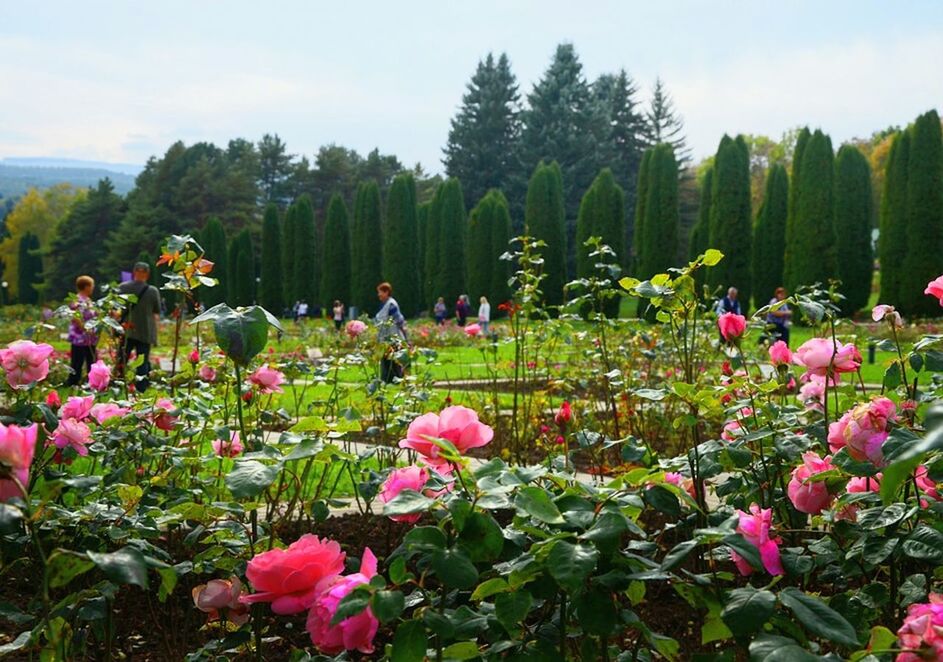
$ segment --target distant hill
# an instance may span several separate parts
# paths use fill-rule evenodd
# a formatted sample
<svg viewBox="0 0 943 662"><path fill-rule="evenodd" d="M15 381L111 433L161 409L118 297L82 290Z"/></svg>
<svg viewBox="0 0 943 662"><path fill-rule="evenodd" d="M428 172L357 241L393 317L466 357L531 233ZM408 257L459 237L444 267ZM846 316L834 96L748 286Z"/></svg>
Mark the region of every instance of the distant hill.
<svg viewBox="0 0 943 662"><path fill-rule="evenodd" d="M60 183L69 183L77 187L94 187L100 179L107 177L111 179L117 193L124 194L133 188L136 175L142 170L142 166L127 164L39 157L33 158L20 157L0 159L0 197L7 198L17 197L25 193L30 187L44 188Z"/></svg>

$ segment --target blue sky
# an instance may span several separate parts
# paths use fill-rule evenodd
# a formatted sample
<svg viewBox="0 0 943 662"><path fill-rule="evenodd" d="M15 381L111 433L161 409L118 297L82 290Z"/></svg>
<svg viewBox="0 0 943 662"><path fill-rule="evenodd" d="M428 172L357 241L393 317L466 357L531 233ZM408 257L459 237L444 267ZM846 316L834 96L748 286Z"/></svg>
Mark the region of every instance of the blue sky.
<svg viewBox="0 0 943 662"><path fill-rule="evenodd" d="M450 121L477 61L490 51L507 52L523 93L540 77L559 41L574 42L588 78L624 67L638 82L646 99L655 76L662 76L685 120L688 137L697 158L711 154L723 132L761 133L777 137L786 129L803 124L822 127L838 142L893 124L905 124L922 111L943 105L943 3L930 1L708 2L560 2L553 0L450 2L179 2L3 2L0 13L0 156L50 156L142 163L177 139L224 143L231 137L259 138L264 132L278 132L294 153L312 155L322 143L337 142L365 153L374 147L437 172Z"/></svg>

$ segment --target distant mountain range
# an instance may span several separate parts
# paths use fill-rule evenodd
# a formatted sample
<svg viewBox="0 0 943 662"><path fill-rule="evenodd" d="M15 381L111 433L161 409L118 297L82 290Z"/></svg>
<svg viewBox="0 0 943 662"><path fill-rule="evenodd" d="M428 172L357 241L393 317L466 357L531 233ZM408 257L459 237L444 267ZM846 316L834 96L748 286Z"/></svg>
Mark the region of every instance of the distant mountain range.
<svg viewBox="0 0 943 662"><path fill-rule="evenodd" d="M109 177L118 193L125 194L133 188L136 175L143 169L142 165L44 157L14 157L0 159L0 197L7 198L18 197L32 187L45 188L60 183L69 183L76 187L94 187L101 178Z"/></svg>

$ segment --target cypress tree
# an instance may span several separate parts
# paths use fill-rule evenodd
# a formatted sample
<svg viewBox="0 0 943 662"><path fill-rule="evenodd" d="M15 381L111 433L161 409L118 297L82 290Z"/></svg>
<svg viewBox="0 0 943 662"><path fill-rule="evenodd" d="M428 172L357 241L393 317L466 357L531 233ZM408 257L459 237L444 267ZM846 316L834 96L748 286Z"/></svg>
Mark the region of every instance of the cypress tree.
<svg viewBox="0 0 943 662"><path fill-rule="evenodd" d="M439 291L437 279L439 259L439 240L441 221L442 200L444 192L444 182L436 187L432 200L429 205L424 246L423 266L424 282L423 290L426 300L431 303L444 293ZM447 304L452 305L448 300Z"/></svg>
<svg viewBox="0 0 943 662"><path fill-rule="evenodd" d="M436 280L437 286L436 290L449 301L455 302L461 294L466 293L465 255L466 250L467 218L461 184L457 178L451 178L443 184L440 215L440 230L438 240L438 268Z"/></svg>
<svg viewBox="0 0 943 662"><path fill-rule="evenodd" d="M267 310L277 316L281 315L285 307L285 303L283 287L281 229L277 206L273 203L269 203L266 207L263 223L261 263L261 279L259 297L260 304Z"/></svg>
<svg viewBox="0 0 943 662"><path fill-rule="evenodd" d="M834 184L834 160L831 142L828 136L817 129L809 139L802 153L795 212L791 243L787 244L785 268L788 288L794 292L799 286L817 283L827 284L829 279L836 275L835 253L834 206L833 200Z"/></svg>
<svg viewBox="0 0 943 662"><path fill-rule="evenodd" d="M235 266L233 270L233 295L232 299L237 306L251 306L255 300L255 289L256 281L254 253L250 234L247 228L241 231L232 241L230 249L230 259Z"/></svg>
<svg viewBox="0 0 943 662"><path fill-rule="evenodd" d="M469 213L467 249L467 282L468 292L473 300L477 297L488 296L488 290L490 286L490 267L491 237L490 235L493 209L493 203L489 191Z"/></svg>
<svg viewBox="0 0 943 662"><path fill-rule="evenodd" d="M743 307L748 307L751 293L751 276L752 222L750 206L749 151L742 137L735 139L723 135L714 160L709 218L709 246L721 251L725 257L720 263L709 270L706 277L708 285L713 289L725 290L730 287L737 287Z"/></svg>
<svg viewBox="0 0 943 662"><path fill-rule="evenodd" d="M794 242L798 205L800 179L803 154L812 134L807 127L803 127L798 134L792 157L792 170L789 182L789 190L788 211L785 238L783 284L793 283L797 280L790 271L795 263L789 256Z"/></svg>
<svg viewBox="0 0 943 662"><path fill-rule="evenodd" d="M597 195L595 183L585 192L581 202L577 217L575 253L576 251L576 278L586 278L592 275L593 266L589 256L590 249L583 244L594 234L596 217L596 202Z"/></svg>
<svg viewBox="0 0 943 662"><path fill-rule="evenodd" d="M423 309L427 309L429 304L429 295L426 290L427 285L425 271L426 247L428 228L428 223L431 201L417 204L417 222L418 248L419 258L417 263L420 285L420 299Z"/></svg>
<svg viewBox="0 0 943 662"><path fill-rule="evenodd" d="M879 245L880 275L880 302L900 307L900 287L904 258L908 250L907 229L907 171L909 158L910 138L909 132L901 131L894 137L888 157L881 203Z"/></svg>
<svg viewBox="0 0 943 662"><path fill-rule="evenodd" d="M199 287L201 299L206 307L212 307L227 300L228 275L227 240L224 228L219 218L214 216L208 219L201 236L201 244L206 258L215 264L211 275L218 280L217 286L210 288Z"/></svg>
<svg viewBox="0 0 943 662"><path fill-rule="evenodd" d="M589 237L597 236L616 253L614 263L619 263L620 244L625 232L625 196L622 188L616 184L612 171L608 168L604 168L595 179L593 184L584 196L580 209L577 228L577 239L580 243L577 247L577 276L583 278L595 275L597 262L610 260L599 256L590 257L590 249L582 245ZM619 299L615 298L607 302L604 312L608 317L618 316Z"/></svg>
<svg viewBox="0 0 943 662"><path fill-rule="evenodd" d="M508 201L501 191L494 190L491 194L495 201L494 214L491 227L491 243L493 258L489 299L492 305L492 317L497 313L497 306L511 299L511 290L508 282L510 274L510 263L500 259L500 256L509 250L509 244L511 237L511 219Z"/></svg>
<svg viewBox="0 0 943 662"><path fill-rule="evenodd" d="M18 302L24 304L36 304L39 300L39 292L36 286L42 282L42 261L39 253L40 245L38 237L31 233L27 232L20 239L18 250Z"/></svg>
<svg viewBox="0 0 943 662"><path fill-rule="evenodd" d="M708 167L704 173L700 184L699 199L698 220L692 228L689 239L689 260L693 261L710 247L710 213L712 197L712 187L713 167ZM699 278L703 281L703 275L698 273Z"/></svg>
<svg viewBox="0 0 943 662"><path fill-rule="evenodd" d="M382 280L382 233L381 202L379 186L374 179L360 184L356 194L352 249L353 266L352 270L351 303L363 311L369 310L376 300L375 288Z"/></svg>
<svg viewBox="0 0 943 662"><path fill-rule="evenodd" d="M939 116L934 109L920 116L908 130L911 134L910 139L907 175L907 252L904 258L899 292L900 308L905 314L924 316L939 316L941 307L936 299L923 293L926 285L940 275L940 255L943 250L943 141Z"/></svg>
<svg viewBox="0 0 943 662"><path fill-rule="evenodd" d="M775 164L770 169L767 177L763 200L757 219L754 231L753 264L753 291L754 303L757 308L767 305L777 288L783 285L783 272L786 228L788 212L789 184L787 172L783 165Z"/></svg>
<svg viewBox="0 0 943 662"><path fill-rule="evenodd" d="M545 275L542 285L545 304L553 306L563 305L564 297L564 286L566 282L566 233L565 204L563 193L562 175L558 164L554 161L548 165L541 161L533 173L528 186L525 214L525 233L534 239L544 241L547 245L540 250L544 260L543 271Z"/></svg>
<svg viewBox="0 0 943 662"><path fill-rule="evenodd" d="M229 243L226 263L227 269L226 288L227 302L235 306L243 305L241 297L241 292L239 284L239 266L238 261L240 248L239 235L236 235Z"/></svg>
<svg viewBox="0 0 943 662"><path fill-rule="evenodd" d="M870 167L866 158L854 145L846 144L839 149L835 163L835 209L834 224L836 237L841 238L841 250L837 251L836 260L838 275L842 282L839 292L846 297L841 305L843 314L850 316L865 307L870 297L873 267L873 255L871 237L873 210Z"/></svg>
<svg viewBox="0 0 943 662"><path fill-rule="evenodd" d="M293 291L298 300L305 301L312 307L316 305L319 299L318 261L317 238L314 214L310 198L305 193L296 202L294 236L294 242L292 276L294 282Z"/></svg>
<svg viewBox="0 0 943 662"><path fill-rule="evenodd" d="M677 237L679 217L678 198L678 166L671 144L661 143L651 150L643 225L641 240L641 250L642 258L638 277L645 279L664 272L673 265L677 251Z"/></svg>
<svg viewBox="0 0 943 662"><path fill-rule="evenodd" d="M644 233L644 226L648 196L648 187L650 182L649 171L653 149L648 149L643 154L639 169L638 180L636 191L636 207L634 219L633 236L631 251L632 258L627 263L634 272L638 271L642 263L642 237Z"/></svg>
<svg viewBox="0 0 943 662"><path fill-rule="evenodd" d="M394 294L404 315L413 316L421 309L419 271L416 266L420 259L418 241L415 180L411 174L400 174L394 179L387 198L386 223L384 231L383 268L384 280L390 282L394 289ZM459 268L464 269L464 254ZM463 233L460 240L464 240Z"/></svg>
<svg viewBox="0 0 943 662"><path fill-rule="evenodd" d="M341 196L336 193L330 198L322 243L323 251L320 299L323 307L330 308L336 299L348 305L350 300L351 264L350 232L347 208Z"/></svg>
<svg viewBox="0 0 943 662"><path fill-rule="evenodd" d="M282 272L284 295L284 299L287 307L293 307L295 302L299 300L299 295L296 290L294 276L295 253L297 249L296 243L297 213L297 205L293 202L286 210L282 226Z"/></svg>

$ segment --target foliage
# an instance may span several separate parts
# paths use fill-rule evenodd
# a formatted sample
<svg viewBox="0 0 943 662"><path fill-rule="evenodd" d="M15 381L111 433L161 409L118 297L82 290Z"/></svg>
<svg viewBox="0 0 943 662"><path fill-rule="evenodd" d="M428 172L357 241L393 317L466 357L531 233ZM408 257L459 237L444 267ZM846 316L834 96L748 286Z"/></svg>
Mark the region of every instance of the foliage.
<svg viewBox="0 0 943 662"><path fill-rule="evenodd" d="M420 259L418 237L415 178L409 174L402 174L395 178L388 195L383 236L383 278L393 285L396 298L404 314L410 316L417 314L421 307L421 292L420 273L416 266ZM456 259L464 260L464 255L458 252L460 248L449 244L448 249L449 262ZM449 225L454 219L444 214L441 239L451 232ZM449 235L451 241L464 241L464 233L457 235ZM453 184L445 183L447 188L458 185L458 180L450 180ZM464 224L464 206L461 202L461 223ZM440 256L445 248L440 245ZM379 244L379 237L373 240ZM460 188L457 195L462 196ZM446 204L445 209L452 209Z"/></svg>
<svg viewBox="0 0 943 662"><path fill-rule="evenodd" d="M21 236L19 243L19 253L16 263L18 271L16 281L18 289L17 294L17 301L24 304L36 304L40 299L40 292L42 280L42 271L43 267L40 252L39 238L34 234L27 232Z"/></svg>
<svg viewBox="0 0 943 662"><path fill-rule="evenodd" d="M613 246L619 246L625 234L624 226L625 214L625 198L622 188L617 185L610 169L606 168L601 171L583 198L578 219L576 239L580 244L577 250L577 277L586 279L596 271L598 261L602 260L607 263L621 264L622 260ZM603 310L608 317L617 317L619 300L614 298L606 302ZM592 256L591 253L598 253L598 248L586 243L590 237L598 237L602 243L610 247L610 251Z"/></svg>
<svg viewBox="0 0 943 662"><path fill-rule="evenodd" d="M352 246L351 304L364 311L369 309L376 297L375 288L382 280L382 272L383 242L379 240L383 237L382 230L381 203L379 187L375 180L360 183L355 200ZM423 254L420 246L420 256Z"/></svg>
<svg viewBox="0 0 943 662"><path fill-rule="evenodd" d="M331 199L327 212L327 218L324 229L323 250L321 264L320 301L323 307L330 308L335 300L350 304L351 282L351 242L347 208L340 195L334 195Z"/></svg>
<svg viewBox="0 0 943 662"><path fill-rule="evenodd" d="M281 239L281 224L277 206L271 202L266 208L263 224L262 235L260 279L258 298L260 305L267 309L280 313L285 309L284 286L285 280L282 267L283 249Z"/></svg>
<svg viewBox="0 0 943 662"><path fill-rule="evenodd" d="M758 308L765 306L773 296L775 289L783 285L783 278L786 228L788 215L788 196L789 186L788 177L785 167L777 164L772 167L766 181L766 189L753 231L754 239L752 273L754 306Z"/></svg>
<svg viewBox="0 0 943 662"><path fill-rule="evenodd" d="M295 209L293 222L292 243L292 284L291 293L298 300L305 301L310 305L316 305L319 299L319 287L320 265L317 257L320 253L318 246L314 215L310 199L307 195L302 195L293 205Z"/></svg>
<svg viewBox="0 0 943 662"><path fill-rule="evenodd" d="M466 294L466 251L467 219L463 191L459 180L451 178L442 185L442 193L437 214L438 224L436 275L433 285L434 296L444 296L447 302L455 302L461 294Z"/></svg>
<svg viewBox="0 0 943 662"><path fill-rule="evenodd" d="M667 269L672 262L676 251L679 219L678 200L678 171L673 149L670 145L662 143L650 150L647 164L643 161L642 173L648 181L640 182L639 191L644 193L644 202L640 199L639 208L643 215L637 218L637 234L636 261L632 272L636 277L646 279ZM640 314L646 312L647 306L639 310Z"/></svg>
<svg viewBox="0 0 943 662"><path fill-rule="evenodd" d="M555 162L547 164L541 161L531 177L528 187L525 220L525 230L528 236L540 243L537 247L537 253L543 257L544 263L543 268L544 282L540 284L546 306L557 306L563 303L566 268L566 256L565 205L561 171L559 165Z"/></svg>
<svg viewBox="0 0 943 662"><path fill-rule="evenodd" d="M870 298L874 258L872 247L871 233L873 213L870 169L864 156L855 146L845 145L839 149L835 163L835 235L841 238L841 249L837 251L837 263L838 275L842 282L839 291L845 298L841 303L842 313L849 317L866 306Z"/></svg>
<svg viewBox="0 0 943 662"><path fill-rule="evenodd" d="M491 190L478 203L469 216L467 246L467 289L473 303L481 296L486 296L496 312L496 306L508 300L510 295L507 283L509 275L506 263L499 258L507 250L510 237L510 219L507 200L499 190Z"/></svg>
<svg viewBox="0 0 943 662"><path fill-rule="evenodd" d="M218 217L210 217L201 235L201 244L204 250L206 258L215 264L214 275L219 279L220 283L219 287L201 290L201 300L206 307L211 307L223 302L226 298L228 283L228 245L225 231L221 222ZM145 260L150 264L152 260Z"/></svg>
<svg viewBox="0 0 943 662"><path fill-rule="evenodd" d="M905 131L896 134L890 149L880 211L878 252L881 267L880 274L880 299L891 305L899 306L901 301L900 293L903 265L908 243L907 224L907 184L910 138L909 132Z"/></svg>
<svg viewBox="0 0 943 662"><path fill-rule="evenodd" d="M750 205L749 156L746 144L742 136L733 139L725 135L720 142L713 166L708 245L722 252L727 258L707 273L707 284L713 289L725 290L730 287L736 287L743 305L748 307L751 299L752 235L752 217Z"/></svg>

